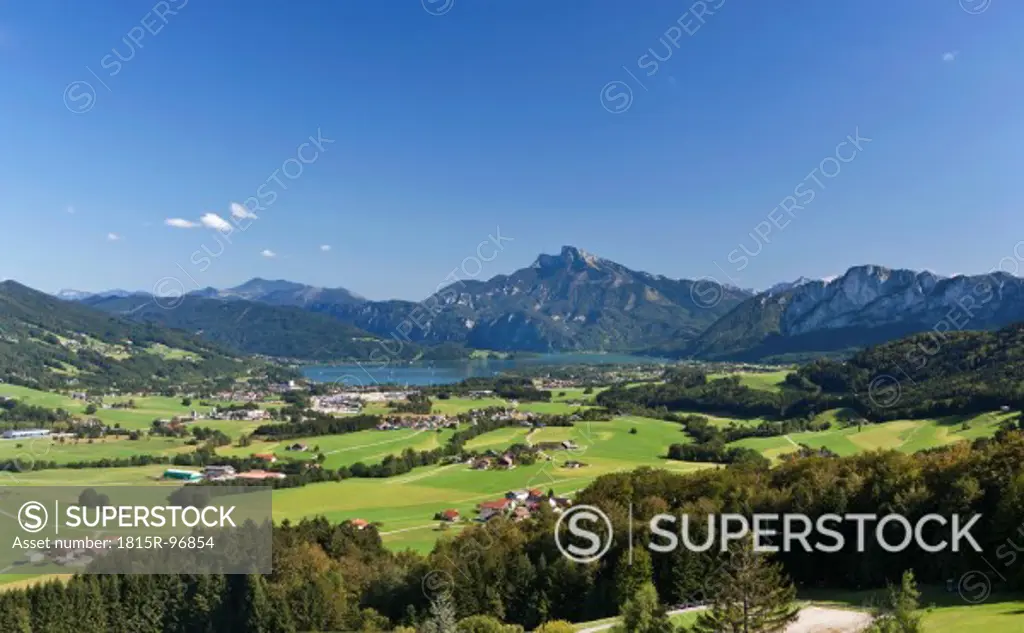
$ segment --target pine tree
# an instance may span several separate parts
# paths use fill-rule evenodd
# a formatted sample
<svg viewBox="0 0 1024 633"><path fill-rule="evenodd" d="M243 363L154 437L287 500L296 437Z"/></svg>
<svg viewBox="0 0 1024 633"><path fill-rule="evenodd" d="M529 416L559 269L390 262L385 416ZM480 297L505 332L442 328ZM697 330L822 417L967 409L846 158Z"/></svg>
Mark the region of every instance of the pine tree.
<svg viewBox="0 0 1024 633"><path fill-rule="evenodd" d="M457 633L457 614L453 603L450 594L446 592L442 592L435 598L431 602L430 612L431 616L429 620L422 626L423 633Z"/></svg>
<svg viewBox="0 0 1024 633"><path fill-rule="evenodd" d="M709 609L700 615L692 630L696 633L766 633L784 630L786 626L796 620L799 611L792 605L796 595L796 589L785 575L780 565L768 562L764 556L753 551L750 540L742 544L737 544L729 550L727 562L716 575L712 582Z"/></svg>
<svg viewBox="0 0 1024 633"><path fill-rule="evenodd" d="M641 587L653 577L653 569L650 555L645 548L638 548L633 553L632 560L625 552L619 558L615 573L615 580L617 599L620 610L626 602L634 597Z"/></svg>
<svg viewBox="0 0 1024 633"><path fill-rule="evenodd" d="M903 574L900 587L890 587L889 599L885 609L880 612L870 630L871 633L920 633L923 629L921 622L922 616L918 613L920 596L913 571L908 570Z"/></svg>
<svg viewBox="0 0 1024 633"><path fill-rule="evenodd" d="M29 603L24 593L19 591L0 593L0 631L7 633L32 633Z"/></svg>
<svg viewBox="0 0 1024 633"><path fill-rule="evenodd" d="M239 600L237 615L240 633L270 633L269 621L270 607L262 577L258 575L247 575L241 577L239 581L241 585L238 596ZM233 581L229 579L229 586ZM235 575L230 578L237 578Z"/></svg>
<svg viewBox="0 0 1024 633"><path fill-rule="evenodd" d="M656 588L652 583L648 581L640 586L631 599L626 601L621 610L622 624L618 629L624 633L672 633L674 628L665 610L660 604Z"/></svg>

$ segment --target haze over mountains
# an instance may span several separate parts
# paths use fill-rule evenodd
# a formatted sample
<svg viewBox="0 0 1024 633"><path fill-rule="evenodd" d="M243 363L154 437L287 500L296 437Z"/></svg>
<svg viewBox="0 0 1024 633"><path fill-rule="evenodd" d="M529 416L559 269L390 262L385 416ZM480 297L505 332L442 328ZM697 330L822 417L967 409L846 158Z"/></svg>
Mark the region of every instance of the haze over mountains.
<svg viewBox="0 0 1024 633"><path fill-rule="evenodd" d="M721 360L764 361L843 353L917 332L930 330L993 329L1024 319L1024 280L1004 273L943 278L932 273L860 265L829 281L803 278L778 284L759 294L702 280L678 280L635 270L567 245L556 255L540 255L531 266L489 279L459 281L421 302L399 300L371 301L342 288L319 288L288 281L255 279L230 289L208 288L189 294L178 307L167 311L145 293L110 292L75 298L98 309L139 320L195 331L243 351L315 359L364 356L381 339L404 338L403 359L420 352L418 347L451 344L462 347L508 351L616 351Z"/></svg>

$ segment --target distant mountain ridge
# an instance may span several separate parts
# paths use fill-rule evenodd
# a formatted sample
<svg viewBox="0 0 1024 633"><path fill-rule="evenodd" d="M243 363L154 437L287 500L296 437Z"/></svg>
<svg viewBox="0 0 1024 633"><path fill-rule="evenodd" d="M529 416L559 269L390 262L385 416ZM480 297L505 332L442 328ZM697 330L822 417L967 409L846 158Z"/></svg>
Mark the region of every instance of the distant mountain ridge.
<svg viewBox="0 0 1024 633"><path fill-rule="evenodd" d="M126 297L106 297L97 295L83 300L86 305L140 323L151 323L186 331L238 352L286 358L320 361L369 359L374 351L383 354L379 337L325 315L308 311L296 306L268 304L239 298L227 300L188 295L171 305L163 305L148 295L134 295ZM407 344L389 355L397 360L411 360L421 352L417 346Z"/></svg>
<svg viewBox="0 0 1024 633"><path fill-rule="evenodd" d="M284 280L268 280L260 278L254 278L236 287L225 289L206 288L189 293L196 296L218 299L241 299L271 304L304 307L315 303L352 304L366 302L364 298L344 288L321 288Z"/></svg>
<svg viewBox="0 0 1024 633"><path fill-rule="evenodd" d="M0 282L0 381L40 388L65 388L74 384L78 389L114 387L126 390L203 383L229 384L246 369L248 362L233 356L220 347L182 332L152 324L134 323L94 309L83 303L62 300L13 281Z"/></svg>
<svg viewBox="0 0 1024 633"><path fill-rule="evenodd" d="M965 329L980 330L999 328L1024 319L1024 280L1001 272L983 275L942 278L933 273L866 265L853 267L837 279L809 281L778 292L764 292L745 301L715 323L681 353L698 358L730 360L760 360L789 354L815 355L847 351L934 329L951 330Z"/></svg>
<svg viewBox="0 0 1024 633"><path fill-rule="evenodd" d="M486 280L458 281L419 303L398 300L379 302L367 301L342 304L319 302L309 304L308 309L325 313L384 337L409 328L408 336L413 340L430 343L453 342L484 349L539 351L587 350L592 351L628 351L644 349L654 342L694 338L711 323L749 295L737 289L725 288L715 306L705 307L695 300L694 281L673 279L634 270L574 247L564 246L558 255L542 254L528 267Z"/></svg>
<svg viewBox="0 0 1024 633"><path fill-rule="evenodd" d="M507 351L591 351L632 352L710 360L788 361L825 355L839 355L937 327L952 329L995 329L1024 319L1024 280L1004 273L946 278L930 273L871 265L855 266L836 278L784 281L758 293L729 286L707 287L709 282L676 279L634 270L575 247L565 245L558 254L540 254L530 266L486 280L460 280L420 302L399 300L371 301L343 288L321 288L283 280L254 279L228 290L209 288L191 293L188 297L295 308L333 318L353 330L326 334L327 321L305 324L334 342L328 348L346 349L342 341L360 339L402 339L408 346L441 344ZM149 318L188 329L206 328L211 336L210 323L196 317L196 321L154 313ZM259 344L261 349L302 349L307 346L293 342L272 343L272 335ZM967 321L950 313L973 301ZM305 327L276 329L283 336L298 336ZM118 305L92 296L86 300L101 307ZM289 318L302 320L300 312L291 312ZM225 338L238 338L237 333L223 332ZM269 320L283 323L283 314ZM239 349L253 351L251 343Z"/></svg>

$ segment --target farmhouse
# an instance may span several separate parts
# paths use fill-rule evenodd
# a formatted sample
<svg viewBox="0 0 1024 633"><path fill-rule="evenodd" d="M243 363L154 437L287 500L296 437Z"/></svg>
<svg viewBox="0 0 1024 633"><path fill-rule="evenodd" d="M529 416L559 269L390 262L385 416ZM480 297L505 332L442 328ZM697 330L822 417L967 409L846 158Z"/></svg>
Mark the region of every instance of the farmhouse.
<svg viewBox="0 0 1024 633"><path fill-rule="evenodd" d="M290 451L299 452L303 452L308 450L308 445L301 443L296 443L287 447L286 450Z"/></svg>
<svg viewBox="0 0 1024 633"><path fill-rule="evenodd" d="M438 513L435 518L439 520L445 521L451 523L459 521L461 517L459 511L454 509L449 509Z"/></svg>
<svg viewBox="0 0 1024 633"><path fill-rule="evenodd" d="M275 455L268 453L259 453L251 455L255 459L261 460L268 463L274 463L277 461L277 457Z"/></svg>
<svg viewBox="0 0 1024 633"><path fill-rule="evenodd" d="M511 499L506 499L484 502L480 503L478 507L482 513L483 511L488 510L502 512L515 506L515 501Z"/></svg>
<svg viewBox="0 0 1024 633"><path fill-rule="evenodd" d="M369 526L369 522L360 518L356 518L358 519L353 519L348 522L357 529L362 530Z"/></svg>

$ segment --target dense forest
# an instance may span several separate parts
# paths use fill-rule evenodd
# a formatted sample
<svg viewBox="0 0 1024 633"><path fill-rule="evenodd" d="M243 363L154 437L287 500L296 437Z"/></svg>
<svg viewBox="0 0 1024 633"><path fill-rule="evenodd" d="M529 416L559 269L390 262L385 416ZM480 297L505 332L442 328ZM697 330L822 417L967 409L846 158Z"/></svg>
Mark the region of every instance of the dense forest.
<svg viewBox="0 0 1024 633"><path fill-rule="evenodd" d="M273 573L267 576L88 576L0 594L0 630L13 632L260 633L327 631L431 630L431 601L441 592L450 599L459 618L482 614L529 628L549 620L584 621L612 615L637 586L637 573L653 580L660 600L668 606L707 598L706 578L721 564L719 553L691 553L682 548L664 555L636 549L640 570L625 564L630 532L638 545L650 542L649 519L657 513L704 515L711 513L804 513L813 519L826 513L901 513L913 522L927 514L983 516L972 533L1006 580L1005 588L1024 589L1024 567L1016 563L1020 528L1024 521L1024 435L1004 431L996 438L913 455L879 452L844 458L816 457L794 458L772 469L745 464L683 476L651 468L602 476L578 495L578 502L598 506L610 517L614 535L609 553L597 562L580 565L561 556L552 537L557 515L542 509L537 520L518 523L497 519L441 540L429 556L384 550L374 527L359 530L348 524L332 525L322 518L278 526L274 531ZM865 588L897 581L910 568L923 584L941 584L981 565L972 552L929 553L912 548L899 554L887 553L870 539L864 554L851 547L833 554L795 552L776 556L785 574L800 588ZM856 538L850 524L841 529L850 545Z"/></svg>

